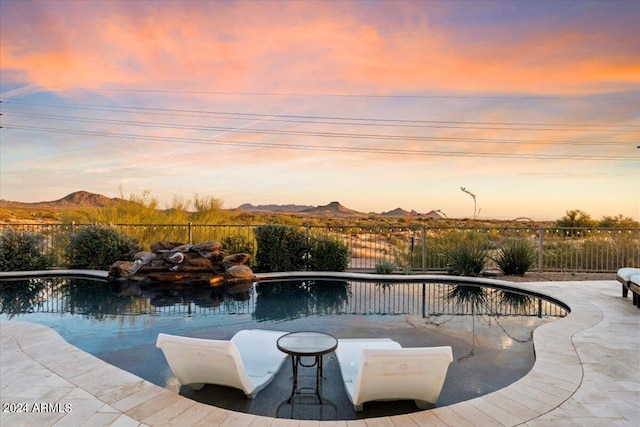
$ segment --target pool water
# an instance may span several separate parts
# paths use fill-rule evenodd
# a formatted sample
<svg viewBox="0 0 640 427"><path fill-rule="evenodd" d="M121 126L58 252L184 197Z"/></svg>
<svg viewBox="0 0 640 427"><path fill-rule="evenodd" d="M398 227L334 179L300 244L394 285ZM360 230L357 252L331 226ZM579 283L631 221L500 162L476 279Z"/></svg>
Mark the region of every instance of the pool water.
<svg viewBox="0 0 640 427"><path fill-rule="evenodd" d="M534 366L533 335L535 328L566 315L566 309L541 298L488 287L439 283L396 283L324 280L304 280L252 283L216 288L161 286L141 288L134 284L109 283L97 280L60 278L0 281L0 318L34 322L51 327L70 343L112 364L160 386L171 389L195 400L238 411L274 417L306 419L353 419L417 411L412 402L390 402L366 404L364 412L356 413L348 402L334 355L325 356L325 376L322 393L330 405L305 404L289 405L285 403L291 391L290 363L285 363L273 382L253 400L245 399L241 391L210 384L198 393L180 385L170 371L162 352L154 346L158 332L210 339L228 339L241 329L269 329L282 331L317 330L342 338L390 337L405 347L450 345L453 349L454 360L450 367L437 406L443 406L477 397L504 387L524 376Z"/></svg>

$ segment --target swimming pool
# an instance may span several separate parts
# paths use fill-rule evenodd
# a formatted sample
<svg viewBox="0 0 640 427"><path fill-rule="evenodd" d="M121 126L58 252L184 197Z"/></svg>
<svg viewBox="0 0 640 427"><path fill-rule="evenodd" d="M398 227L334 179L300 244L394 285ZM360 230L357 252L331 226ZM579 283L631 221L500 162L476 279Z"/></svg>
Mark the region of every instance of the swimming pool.
<svg viewBox="0 0 640 427"><path fill-rule="evenodd" d="M290 372L286 364L272 384L253 401L246 400L240 391L209 385L202 392L192 392L175 381L160 351L154 347L159 332L197 337L227 339L240 329L259 328L287 331L302 330L320 330L341 338L366 337L391 337L405 347L451 345L455 355L437 406L443 406L476 397L504 387L525 375L534 363L532 332L538 326L566 315L566 309L535 295L523 295L503 289L464 284L417 281L398 282L299 278L295 280L261 281L217 290L167 287L151 289L111 286L103 281L64 278L34 279L24 281L0 281L1 317L42 323L53 328L72 344L102 359L163 387L170 388L190 398L234 410L263 415L309 419L351 419L394 414L417 410L410 402L366 405L363 413L354 413L345 396L335 360L331 357L325 366L326 374L322 392L334 406L330 414L318 415L318 407L306 407L302 415L290 416L296 409L280 405L290 394Z"/></svg>

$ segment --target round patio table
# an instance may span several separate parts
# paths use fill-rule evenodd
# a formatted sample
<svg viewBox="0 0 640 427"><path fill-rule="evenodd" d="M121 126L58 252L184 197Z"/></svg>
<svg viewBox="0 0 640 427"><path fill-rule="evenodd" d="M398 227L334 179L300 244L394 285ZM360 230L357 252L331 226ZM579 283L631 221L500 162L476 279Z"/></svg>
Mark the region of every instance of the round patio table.
<svg viewBox="0 0 640 427"><path fill-rule="evenodd" d="M291 355L293 374L293 386L291 395L287 401L289 404L296 394L308 394L301 391L310 387L305 387L298 389L298 371L299 366L310 368L316 366L316 384L315 393L321 404L323 403L320 392L320 387L323 369L323 355L333 352L338 347L338 340L332 335L320 332L308 331L302 331L298 332L294 332L284 335L277 340L277 348L284 353ZM310 364L304 364L301 360L302 357L314 357L314 362Z"/></svg>

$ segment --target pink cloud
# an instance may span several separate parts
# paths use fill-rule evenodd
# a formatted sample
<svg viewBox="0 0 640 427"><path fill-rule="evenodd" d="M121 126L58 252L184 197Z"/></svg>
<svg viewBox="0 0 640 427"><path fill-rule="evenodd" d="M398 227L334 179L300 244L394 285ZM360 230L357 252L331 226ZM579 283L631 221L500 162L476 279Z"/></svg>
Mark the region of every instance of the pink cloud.
<svg viewBox="0 0 640 427"><path fill-rule="evenodd" d="M208 91L238 91L352 93L387 93L421 91L459 92L463 91L557 93L616 90L621 82L637 85L640 81L640 57L628 54L628 47L604 38L594 45L592 36L574 28L542 29L522 34L512 42L508 32L515 28L484 32L475 43L459 37L456 28L436 27L428 24L430 9L419 10L421 3L403 5L422 15L411 22L399 21L399 13L385 9L398 3L381 3L377 13L365 16L359 13L357 5L348 3L335 10L327 3L287 2L282 3L252 2L222 3L218 2L140 3L129 9L121 3L108 3L99 13L92 2L60 3L30 15L28 25L19 13L2 23L11 26L2 31L2 70L10 78L47 87L121 87L190 89ZM10 4L24 11L27 6ZM387 21L381 20L387 10Z"/></svg>

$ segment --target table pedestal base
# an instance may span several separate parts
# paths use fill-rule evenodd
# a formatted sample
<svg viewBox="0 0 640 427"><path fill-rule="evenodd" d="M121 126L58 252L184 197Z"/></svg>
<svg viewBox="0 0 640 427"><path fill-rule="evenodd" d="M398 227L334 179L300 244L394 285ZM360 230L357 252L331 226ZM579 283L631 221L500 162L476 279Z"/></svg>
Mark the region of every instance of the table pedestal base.
<svg viewBox="0 0 640 427"><path fill-rule="evenodd" d="M311 387L306 387L298 388L298 372L300 366L308 368L316 367L316 384L315 393L320 403L323 403L320 391L321 382L323 373L323 355L307 356L291 355L293 374L293 386L291 395L287 401L287 403L291 403L291 401L296 394L313 394L311 393L301 393L302 390L307 389L311 389ZM306 365L301 361L301 357L313 357L314 361L312 364Z"/></svg>

